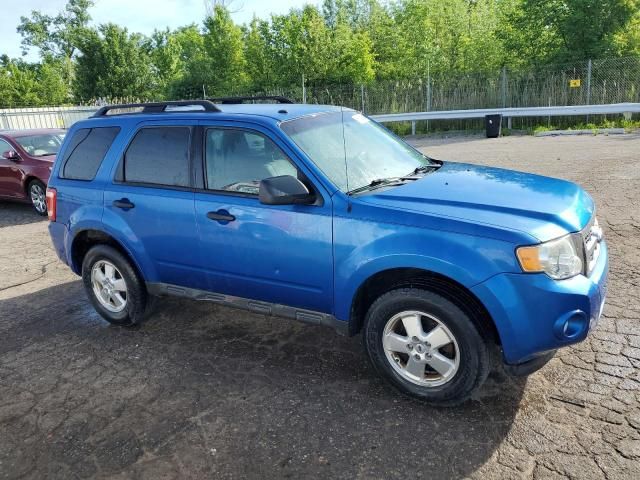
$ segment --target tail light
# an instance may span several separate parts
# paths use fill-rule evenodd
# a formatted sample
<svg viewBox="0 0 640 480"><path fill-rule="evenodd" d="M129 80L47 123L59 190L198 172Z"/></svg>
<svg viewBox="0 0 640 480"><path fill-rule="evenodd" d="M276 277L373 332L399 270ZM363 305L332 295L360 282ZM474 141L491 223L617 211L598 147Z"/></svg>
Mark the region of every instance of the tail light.
<svg viewBox="0 0 640 480"><path fill-rule="evenodd" d="M46 203L48 214L49 221L55 222L57 214L56 210L57 204L57 193L56 189L52 188L47 188L46 193Z"/></svg>

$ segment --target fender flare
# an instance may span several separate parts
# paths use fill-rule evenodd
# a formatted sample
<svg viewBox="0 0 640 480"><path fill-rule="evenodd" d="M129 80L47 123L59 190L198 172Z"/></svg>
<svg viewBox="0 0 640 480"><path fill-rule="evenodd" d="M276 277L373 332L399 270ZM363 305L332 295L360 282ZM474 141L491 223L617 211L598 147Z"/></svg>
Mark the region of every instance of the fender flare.
<svg viewBox="0 0 640 480"><path fill-rule="evenodd" d="M68 243L66 247L68 262L74 272L81 275L82 265L76 265L73 259L73 246L79 235L88 231L96 231L109 237L117 244L133 263L135 267L145 280L151 275L155 275L155 269L150 261L145 254L135 250L130 247L129 239L133 233L131 230L125 231L118 230L109 225L94 219L86 219L74 225L67 236Z"/></svg>

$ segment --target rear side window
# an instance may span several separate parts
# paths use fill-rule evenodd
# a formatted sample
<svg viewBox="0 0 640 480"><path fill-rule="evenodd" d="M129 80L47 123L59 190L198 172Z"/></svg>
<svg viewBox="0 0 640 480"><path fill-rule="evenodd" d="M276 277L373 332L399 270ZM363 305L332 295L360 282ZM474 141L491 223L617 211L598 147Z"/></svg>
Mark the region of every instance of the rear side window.
<svg viewBox="0 0 640 480"><path fill-rule="evenodd" d="M80 129L75 132L64 154L60 177L65 179L84 180L88 181L93 180L103 160L113 141L120 131L120 127L99 127L88 129Z"/></svg>
<svg viewBox="0 0 640 480"><path fill-rule="evenodd" d="M141 129L135 136L125 154L123 162L122 179L126 182L151 184L169 186L188 187L190 183L189 152L190 138L190 127L151 127Z"/></svg>

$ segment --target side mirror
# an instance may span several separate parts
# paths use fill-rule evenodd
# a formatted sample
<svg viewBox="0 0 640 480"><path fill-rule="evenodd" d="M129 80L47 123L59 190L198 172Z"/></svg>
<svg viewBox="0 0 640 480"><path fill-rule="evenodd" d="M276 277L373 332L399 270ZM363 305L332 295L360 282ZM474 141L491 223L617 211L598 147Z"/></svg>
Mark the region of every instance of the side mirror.
<svg viewBox="0 0 640 480"><path fill-rule="evenodd" d="M21 160L19 156L15 150L9 150L2 153L2 157L8 160L15 161L13 162Z"/></svg>
<svg viewBox="0 0 640 480"><path fill-rule="evenodd" d="M260 182L259 189L259 199L261 203L269 205L309 204L315 202L315 197L301 181L294 177L289 175L265 178Z"/></svg>

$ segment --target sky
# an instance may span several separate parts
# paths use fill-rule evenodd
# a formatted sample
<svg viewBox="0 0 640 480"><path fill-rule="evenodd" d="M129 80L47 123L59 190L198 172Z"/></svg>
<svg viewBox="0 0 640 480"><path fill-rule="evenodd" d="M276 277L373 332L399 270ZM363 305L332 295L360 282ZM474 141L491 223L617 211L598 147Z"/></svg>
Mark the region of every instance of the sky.
<svg viewBox="0 0 640 480"><path fill-rule="evenodd" d="M205 15L207 0L94 0L95 6L90 9L93 25L110 22L127 27L130 31L148 34L155 29L174 28L192 23L200 23ZM0 53L15 57L21 57L21 37L16 31L21 16L30 16L31 11L38 10L47 14L54 15L63 10L67 0L0 0L0 9L2 16L0 23ZM306 4L318 4L319 0L235 0L229 5L234 19L237 23L248 23L254 15L265 19L272 13L280 14L288 12L292 8L299 8ZM37 59L37 53L33 50L25 59L33 61Z"/></svg>

